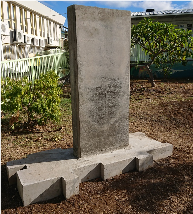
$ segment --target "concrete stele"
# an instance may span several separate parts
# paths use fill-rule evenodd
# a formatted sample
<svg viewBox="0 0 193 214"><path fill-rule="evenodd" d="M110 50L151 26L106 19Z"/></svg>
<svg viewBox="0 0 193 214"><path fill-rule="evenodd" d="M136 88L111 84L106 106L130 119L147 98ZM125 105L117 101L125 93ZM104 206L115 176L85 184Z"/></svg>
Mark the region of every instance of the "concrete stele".
<svg viewBox="0 0 193 214"><path fill-rule="evenodd" d="M70 55L71 83L73 123L73 143L74 155L78 158L94 154L98 154L123 148L129 145L129 108L130 72L130 39L131 17L130 11L115 10L93 7L88 7L77 5L68 6L68 22L69 44Z"/></svg>

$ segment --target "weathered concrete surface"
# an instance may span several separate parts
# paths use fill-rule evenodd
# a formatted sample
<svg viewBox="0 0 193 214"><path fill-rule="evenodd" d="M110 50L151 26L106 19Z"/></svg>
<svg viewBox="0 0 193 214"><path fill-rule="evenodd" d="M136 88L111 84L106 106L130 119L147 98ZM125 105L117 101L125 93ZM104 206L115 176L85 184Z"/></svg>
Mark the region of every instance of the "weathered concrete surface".
<svg viewBox="0 0 193 214"><path fill-rule="evenodd" d="M83 158L75 159L73 155L73 149L58 149L41 152L30 155L25 159L8 162L6 165L10 183L17 183L18 190L23 202L24 206L34 203L50 199L62 194L67 198L79 193L79 183L100 177L105 180L112 177L135 169L141 171L153 166L153 160L164 158L172 154L173 148L171 144L158 142L147 137L142 133L137 132L129 135L130 144L127 148L107 152L102 154L87 156Z"/></svg>
<svg viewBox="0 0 193 214"><path fill-rule="evenodd" d="M93 154L98 154L117 149L123 148L129 145L129 109L130 73L130 39L131 15L130 11L113 10L94 7L88 7L77 5L73 5L68 8L68 25L69 41L70 59L71 79L73 134L73 140L74 154L78 158Z"/></svg>

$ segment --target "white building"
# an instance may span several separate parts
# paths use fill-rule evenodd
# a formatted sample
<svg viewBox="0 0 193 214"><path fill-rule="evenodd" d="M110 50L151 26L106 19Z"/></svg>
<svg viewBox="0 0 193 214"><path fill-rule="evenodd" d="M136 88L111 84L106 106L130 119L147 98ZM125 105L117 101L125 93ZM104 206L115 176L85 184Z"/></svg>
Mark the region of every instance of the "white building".
<svg viewBox="0 0 193 214"><path fill-rule="evenodd" d="M61 29L64 24L66 18L44 5L37 1L1 1L1 52L3 55L2 60L11 59L26 58L34 55L38 52L40 52L43 50L60 47L61 39Z"/></svg>
<svg viewBox="0 0 193 214"><path fill-rule="evenodd" d="M154 21L158 21L164 23L171 23L175 25L176 25L177 28L187 29L189 30L193 30L193 9L174 10L155 11L154 9L147 9L146 12L132 12L131 15L131 24L134 25L138 24L142 19L146 17L147 19L148 17L150 18Z"/></svg>

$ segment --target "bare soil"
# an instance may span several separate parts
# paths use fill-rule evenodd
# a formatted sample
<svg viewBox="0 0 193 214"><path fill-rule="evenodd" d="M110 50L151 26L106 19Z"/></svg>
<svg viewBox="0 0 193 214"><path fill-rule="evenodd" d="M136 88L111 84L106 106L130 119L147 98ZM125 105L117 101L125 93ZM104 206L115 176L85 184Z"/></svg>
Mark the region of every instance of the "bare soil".
<svg viewBox="0 0 193 214"><path fill-rule="evenodd" d="M95 214L110 213L140 213L144 214L149 213L153 214L160 213L184 213L189 214L193 213L193 81L189 80L185 81L156 81L156 87L152 88L147 81L133 81L131 83L130 119L130 132L143 132L148 136L163 143L167 142L173 144L174 148L173 155L165 159L155 162L154 166L143 172L132 171L103 181L100 178L80 184L80 193L67 200L62 196L53 199L42 203L38 203L23 207L16 185L9 186L6 172L5 163L12 160L24 158L29 154L46 150L58 148L72 148L72 141L71 110L69 101L65 98L61 110L63 114L62 121L58 124L50 123L43 127L37 126L32 129L26 129L21 126L16 127L14 131L9 129L9 121L6 116L2 114L1 141L1 204L2 213L88 213ZM65 95L69 89L64 89Z"/></svg>

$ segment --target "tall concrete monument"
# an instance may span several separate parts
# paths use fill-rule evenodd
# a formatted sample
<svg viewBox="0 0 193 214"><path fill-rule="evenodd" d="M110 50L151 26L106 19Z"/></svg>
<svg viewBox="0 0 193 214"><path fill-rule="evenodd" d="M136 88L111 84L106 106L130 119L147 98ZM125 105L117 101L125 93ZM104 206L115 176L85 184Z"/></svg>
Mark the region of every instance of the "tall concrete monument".
<svg viewBox="0 0 193 214"><path fill-rule="evenodd" d="M130 79L130 47L131 25L131 15L130 11L126 11L106 9L73 5L68 8L68 23L69 41L70 59L71 79L73 126L73 142L74 154L78 158L93 154L103 153L107 151L123 148L129 145L129 101Z"/></svg>

